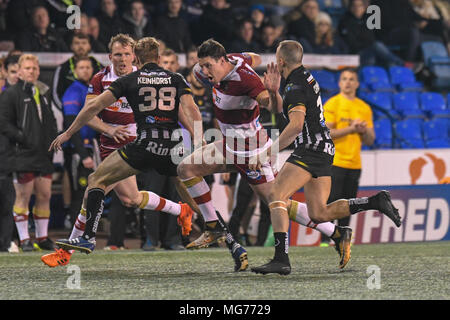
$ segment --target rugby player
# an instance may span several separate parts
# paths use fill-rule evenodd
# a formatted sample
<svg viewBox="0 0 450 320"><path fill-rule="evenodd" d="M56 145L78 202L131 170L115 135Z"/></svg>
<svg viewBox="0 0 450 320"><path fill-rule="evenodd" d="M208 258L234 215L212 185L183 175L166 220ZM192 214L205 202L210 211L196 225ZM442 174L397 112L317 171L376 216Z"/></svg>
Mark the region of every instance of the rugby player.
<svg viewBox="0 0 450 320"><path fill-rule="evenodd" d="M276 65L270 64L264 78L264 83L270 94L270 105L279 111L282 105L283 114L289 121L277 141L280 150L284 149L294 142L295 148L275 179L271 191L268 195L268 199L275 239L275 256L269 263L250 269L256 273L266 274L268 273L289 274L291 270L288 253L289 199L296 191L303 187L309 216L314 224L321 224L325 222L343 218L367 210L377 210L389 217L398 228L402 223L397 209L393 206L390 195L386 190L369 197L337 200L327 205L331 187L331 170L334 154L334 145L330 135L330 131L325 124L319 85L307 69L302 65L303 49L299 41L285 40L280 43L276 52ZM281 75L287 80L281 97L279 92ZM257 160L251 165L253 169L262 167L262 161ZM262 151L270 154L270 149Z"/></svg>

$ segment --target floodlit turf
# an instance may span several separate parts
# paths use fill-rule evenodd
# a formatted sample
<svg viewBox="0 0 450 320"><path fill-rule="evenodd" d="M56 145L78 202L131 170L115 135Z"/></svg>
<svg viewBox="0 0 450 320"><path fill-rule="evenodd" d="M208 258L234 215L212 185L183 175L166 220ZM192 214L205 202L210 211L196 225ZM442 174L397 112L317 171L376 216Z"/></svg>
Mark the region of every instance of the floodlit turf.
<svg viewBox="0 0 450 320"><path fill-rule="evenodd" d="M68 266L52 268L43 265L40 260L42 253L0 254L0 299L187 299L210 299L214 300L233 299L408 299L450 299L450 242L365 245L354 246L350 263L342 272L337 268L338 258L334 248L302 247L290 247L292 272L289 276L271 275L257 275L249 271L240 273L233 273L233 262L227 250L219 247L194 251L172 252L168 251L146 252L135 250L115 252L96 251L89 255L75 253L70 265L80 267L80 289L69 289L66 284L70 276ZM273 248L249 248L250 267L265 263L273 256ZM379 267L381 288L369 290L367 286L369 275L366 271L371 264ZM372 276L368 283L377 284Z"/></svg>

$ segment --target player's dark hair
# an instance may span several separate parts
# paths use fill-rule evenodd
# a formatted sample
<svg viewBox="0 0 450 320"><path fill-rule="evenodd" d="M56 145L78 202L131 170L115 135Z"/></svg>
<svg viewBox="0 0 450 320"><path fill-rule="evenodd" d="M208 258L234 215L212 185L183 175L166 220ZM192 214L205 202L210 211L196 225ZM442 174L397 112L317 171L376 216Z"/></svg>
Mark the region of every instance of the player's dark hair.
<svg viewBox="0 0 450 320"><path fill-rule="evenodd" d="M85 56L87 57L82 57L76 60L75 63L75 68L77 67L78 63L80 63L82 61L87 61L91 63L91 67L92 65L92 61L89 57Z"/></svg>
<svg viewBox="0 0 450 320"><path fill-rule="evenodd" d="M79 39L84 39L88 41L90 45L91 42L89 41L91 41L89 35L88 35L81 33L73 33L72 37L71 35L71 39L70 43L72 44L74 39L76 38Z"/></svg>
<svg viewBox="0 0 450 320"><path fill-rule="evenodd" d="M340 73L341 76L344 72L349 72L355 74L358 81L359 79L359 77L357 69L349 67L345 67L347 68L342 69Z"/></svg>
<svg viewBox="0 0 450 320"><path fill-rule="evenodd" d="M18 55L10 55L4 60L3 64L6 71L8 70L8 66L11 65L18 64L18 63L20 56Z"/></svg>
<svg viewBox="0 0 450 320"><path fill-rule="evenodd" d="M226 55L226 51L222 44L221 44L213 39L208 39L202 43L198 49L198 58L203 58L210 57L216 60L221 59L219 58L223 57L227 59Z"/></svg>

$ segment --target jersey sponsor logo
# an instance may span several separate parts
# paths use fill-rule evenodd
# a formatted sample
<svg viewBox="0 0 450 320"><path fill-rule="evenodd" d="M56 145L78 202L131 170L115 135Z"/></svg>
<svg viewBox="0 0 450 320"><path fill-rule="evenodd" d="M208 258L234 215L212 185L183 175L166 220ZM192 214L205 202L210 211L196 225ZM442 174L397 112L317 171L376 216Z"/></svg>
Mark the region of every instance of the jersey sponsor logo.
<svg viewBox="0 0 450 320"><path fill-rule="evenodd" d="M148 123L152 124L156 122L155 117L151 116L147 116L145 122Z"/></svg>
<svg viewBox="0 0 450 320"><path fill-rule="evenodd" d="M93 86L91 85L89 85L87 93L90 94L92 94L94 90L93 91Z"/></svg>
<svg viewBox="0 0 450 320"><path fill-rule="evenodd" d="M260 170L248 170L247 169L246 174L250 179L256 180L260 180L262 176L261 177L261 173Z"/></svg>

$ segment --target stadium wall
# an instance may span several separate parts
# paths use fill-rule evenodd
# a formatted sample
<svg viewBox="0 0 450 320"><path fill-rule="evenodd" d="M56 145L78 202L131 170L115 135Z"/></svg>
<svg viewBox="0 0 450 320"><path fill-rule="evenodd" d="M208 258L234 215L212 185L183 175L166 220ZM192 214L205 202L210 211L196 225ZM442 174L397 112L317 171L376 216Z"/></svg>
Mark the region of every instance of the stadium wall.
<svg viewBox="0 0 450 320"><path fill-rule="evenodd" d="M403 150L388 150L362 151L362 167L361 186L358 196L366 196L384 189L390 191L394 203L399 210L401 217L404 218L403 225L397 229L389 219L375 211L370 211L364 214L352 216L350 224L354 231L353 244L361 244L395 242L423 241L450 240L450 185L441 185L437 183L443 178L450 176L450 149L407 149ZM290 246L315 246L320 244L320 233L314 230L299 225L293 222L290 229ZM215 206L222 212L227 212L223 186L216 182L213 187L212 196ZM253 236L259 222L259 213L257 210L250 223L248 233ZM277 166L279 170L291 152L282 151L279 157ZM292 197L303 202L305 198L301 190ZM218 175L215 181L219 181Z"/></svg>

